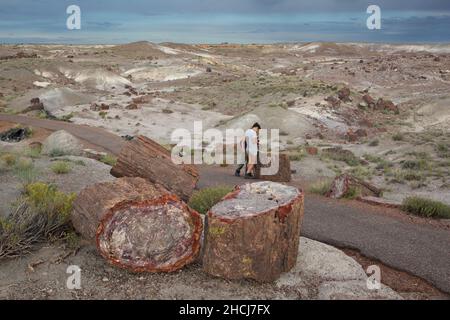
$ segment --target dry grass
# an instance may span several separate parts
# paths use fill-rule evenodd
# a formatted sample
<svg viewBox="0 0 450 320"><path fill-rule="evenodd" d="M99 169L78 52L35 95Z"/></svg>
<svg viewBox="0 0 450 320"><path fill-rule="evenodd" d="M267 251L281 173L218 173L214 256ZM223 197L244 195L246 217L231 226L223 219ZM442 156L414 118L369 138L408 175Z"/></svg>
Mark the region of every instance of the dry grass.
<svg viewBox="0 0 450 320"><path fill-rule="evenodd" d="M65 161L57 161L51 165L51 170L56 174L67 174L71 171L71 167L69 163Z"/></svg>
<svg viewBox="0 0 450 320"><path fill-rule="evenodd" d="M330 190L331 189L332 179L323 179L312 183L309 187L309 192L316 194L322 195L326 195Z"/></svg>
<svg viewBox="0 0 450 320"><path fill-rule="evenodd" d="M188 204L191 208L195 210L201 214L205 214L217 203L226 195L234 189L232 187L224 186L219 186L217 187L207 188L196 192L193 194Z"/></svg>
<svg viewBox="0 0 450 320"><path fill-rule="evenodd" d="M450 219L450 206L440 202L432 200L422 198L418 197L409 197L403 201L402 209L407 212L415 215L424 217L435 218Z"/></svg>
<svg viewBox="0 0 450 320"><path fill-rule="evenodd" d="M35 244L49 239L61 237L68 228L68 225L73 202L75 198L75 194L66 194L58 191L54 186L39 182L30 184L25 188L24 196L18 199L11 214L6 218L0 219L0 258L10 258L19 256L30 251Z"/></svg>

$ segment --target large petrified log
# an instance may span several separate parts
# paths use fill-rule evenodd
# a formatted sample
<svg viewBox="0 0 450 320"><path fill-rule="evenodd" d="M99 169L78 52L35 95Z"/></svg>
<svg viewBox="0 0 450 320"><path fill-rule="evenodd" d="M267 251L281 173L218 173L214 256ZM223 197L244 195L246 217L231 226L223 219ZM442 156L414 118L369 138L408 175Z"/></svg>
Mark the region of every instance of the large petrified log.
<svg viewBox="0 0 450 320"><path fill-rule="evenodd" d="M289 271L296 263L298 251L300 232L304 209L304 197L302 192L295 188L272 182L264 181L237 187L235 191L228 195L208 212L205 225L205 241L203 257L203 267L206 272L212 275L229 279L238 279L247 278L256 280L260 282L271 282L276 280L281 273Z"/></svg>
<svg viewBox="0 0 450 320"><path fill-rule="evenodd" d="M192 165L175 165L171 158L171 153L162 146L147 137L139 136L127 143L121 151L116 164L111 170L111 174L116 177L142 177L154 183L161 184L170 191L176 193L183 201L188 201L198 181L199 177L197 169Z"/></svg>
<svg viewBox="0 0 450 320"><path fill-rule="evenodd" d="M278 171L277 171L270 175L263 175L261 170L266 166L265 165L259 164L256 168L256 175L255 173L257 179L270 181L277 182L290 182L292 178L292 174L290 162L289 155L282 153L277 156L272 158L270 163L266 165L267 166L271 166L274 161L278 161Z"/></svg>
<svg viewBox="0 0 450 320"><path fill-rule="evenodd" d="M347 174L343 174L343 175L336 177L332 184L327 196L333 198L341 198L347 195L353 188L355 193L356 192L362 197L370 196L375 197L380 197L382 194L382 190L360 179L353 176Z"/></svg>
<svg viewBox="0 0 450 320"><path fill-rule="evenodd" d="M76 230L89 240L95 241L100 254L111 263L117 266L138 272L171 272L181 268L195 259L199 253L202 224L200 215L195 211L189 208L176 196L167 191L164 187L152 184L143 178L122 178L111 182L97 184L83 190L76 199L71 219Z"/></svg>

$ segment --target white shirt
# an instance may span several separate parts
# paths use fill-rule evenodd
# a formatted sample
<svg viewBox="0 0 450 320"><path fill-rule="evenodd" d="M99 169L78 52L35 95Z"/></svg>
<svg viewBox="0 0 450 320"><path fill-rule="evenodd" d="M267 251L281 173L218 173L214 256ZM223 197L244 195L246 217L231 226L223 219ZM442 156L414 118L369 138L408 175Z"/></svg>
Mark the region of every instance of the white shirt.
<svg viewBox="0 0 450 320"><path fill-rule="evenodd" d="M256 156L258 151L257 140L257 133L252 129L248 129L245 133L245 139L247 143L247 149L246 151L250 154Z"/></svg>

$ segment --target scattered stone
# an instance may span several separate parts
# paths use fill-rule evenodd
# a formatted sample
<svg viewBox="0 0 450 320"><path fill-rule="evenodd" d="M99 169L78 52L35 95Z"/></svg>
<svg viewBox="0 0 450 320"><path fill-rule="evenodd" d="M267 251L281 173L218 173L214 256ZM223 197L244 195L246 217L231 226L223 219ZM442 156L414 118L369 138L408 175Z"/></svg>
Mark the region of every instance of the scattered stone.
<svg viewBox="0 0 450 320"><path fill-rule="evenodd" d="M373 108L371 109L375 108L375 101L370 95L366 94L362 97L362 98L365 103L366 103L368 107Z"/></svg>
<svg viewBox="0 0 450 320"><path fill-rule="evenodd" d="M344 87L337 92L338 96L339 99L344 102L349 102L351 101L350 96L351 92L349 88L345 87Z"/></svg>
<svg viewBox="0 0 450 320"><path fill-rule="evenodd" d="M295 105L296 101L294 100L289 100L291 101L287 101L287 106L289 107L293 107Z"/></svg>
<svg viewBox="0 0 450 320"><path fill-rule="evenodd" d="M27 138L30 134L30 129L28 128L16 127L18 128L13 128L6 131L2 133L0 133L0 140L6 142L19 142Z"/></svg>
<svg viewBox="0 0 450 320"><path fill-rule="evenodd" d="M26 113L32 111L39 111L44 110L44 105L40 100L39 98L34 98L30 100L31 105L24 110L23 109L23 113Z"/></svg>
<svg viewBox="0 0 450 320"><path fill-rule="evenodd" d="M397 114L399 113L398 105L397 107L393 102L389 100L384 100L383 98L379 98L377 102L376 107L379 110L386 110L391 111Z"/></svg>
<svg viewBox="0 0 450 320"><path fill-rule="evenodd" d="M334 108L340 107L341 103L341 101L335 97L334 96L330 96L326 98L325 101L327 101L329 105L333 107Z"/></svg>
<svg viewBox="0 0 450 320"><path fill-rule="evenodd" d="M92 103L90 107L90 110L93 111L102 111L109 110L110 108L110 106L103 103L99 105L100 104L94 103Z"/></svg>
<svg viewBox="0 0 450 320"><path fill-rule="evenodd" d="M128 110L137 110L138 108L137 104L133 103L132 103L126 106L127 111Z"/></svg>
<svg viewBox="0 0 450 320"><path fill-rule="evenodd" d="M317 155L318 153L318 148L314 147L306 147L306 150L308 154L313 155Z"/></svg>

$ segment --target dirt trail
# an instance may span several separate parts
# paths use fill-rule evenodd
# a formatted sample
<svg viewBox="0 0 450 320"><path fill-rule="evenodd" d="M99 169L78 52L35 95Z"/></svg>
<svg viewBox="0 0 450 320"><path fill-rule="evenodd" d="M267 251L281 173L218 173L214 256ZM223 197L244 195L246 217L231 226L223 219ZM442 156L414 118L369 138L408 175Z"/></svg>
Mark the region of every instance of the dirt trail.
<svg viewBox="0 0 450 320"><path fill-rule="evenodd" d="M328 199L312 195L308 195L305 202L305 216L302 231L303 236L339 247L357 249L365 256L378 260L391 267L408 272L426 280L444 292L450 293L450 254L448 250L450 246L450 231L431 225L412 223L394 216L384 214L383 210L364 204L355 205L348 202ZM0 115L0 120L19 123L51 130L65 130L82 139L108 150L113 154L117 154L125 141L119 137L100 129L75 125L70 123L30 118L22 116L6 115ZM249 181L232 176L232 168L224 168L201 166L199 187L228 184L233 185L244 183Z"/></svg>

